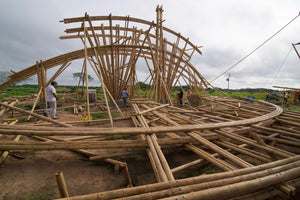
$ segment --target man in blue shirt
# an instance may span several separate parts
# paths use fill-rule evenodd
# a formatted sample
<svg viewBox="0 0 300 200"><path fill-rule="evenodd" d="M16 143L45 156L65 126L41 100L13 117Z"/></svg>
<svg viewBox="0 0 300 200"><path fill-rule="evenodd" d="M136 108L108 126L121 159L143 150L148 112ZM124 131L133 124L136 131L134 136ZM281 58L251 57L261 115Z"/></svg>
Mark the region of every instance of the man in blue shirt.
<svg viewBox="0 0 300 200"><path fill-rule="evenodd" d="M126 106L126 103L128 95L127 89L125 86L124 90L121 91L122 99L123 97L124 106Z"/></svg>

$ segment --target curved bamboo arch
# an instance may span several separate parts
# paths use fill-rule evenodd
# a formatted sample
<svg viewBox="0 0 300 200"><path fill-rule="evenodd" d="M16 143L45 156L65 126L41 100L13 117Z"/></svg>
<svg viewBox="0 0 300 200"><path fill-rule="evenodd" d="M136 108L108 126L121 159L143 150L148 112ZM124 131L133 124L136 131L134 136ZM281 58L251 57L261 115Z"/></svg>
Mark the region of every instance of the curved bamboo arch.
<svg viewBox="0 0 300 200"><path fill-rule="evenodd" d="M145 20L129 17L111 16L90 16L86 14L84 17L66 19L62 20L65 24L74 23L81 23L81 27L76 28L66 29L65 33L77 33L74 35L59 37L62 39L71 39L78 38L82 40L85 49L78 50L48 59L36 64L10 76L8 81L0 85L0 91L11 85L37 74L39 79L39 88L45 88L46 81L44 75L48 69L60 65L65 65L73 60L82 58L91 60L94 65L93 69L98 72L100 81L112 95L113 98L117 98L122 88L127 85L129 88L133 88L136 83L137 67L137 60L144 60L143 67L148 68L150 79L149 83L152 83L156 102L160 102L166 99L171 103L170 94L174 87L183 81L188 85L196 92L202 90L206 93L205 88L210 85L206 80L193 65L190 61L194 53L202 54L198 47L180 34L172 30L162 26L162 9L157 9L157 18L156 23ZM41 100L44 101L46 91L42 90ZM146 26L146 30L136 28L139 26L144 27ZM120 26L117 22L124 22L124 26ZM92 23L102 22L99 26ZM108 22L110 26L103 25ZM165 38L166 33L170 39ZM89 64L85 61L83 65Z"/></svg>

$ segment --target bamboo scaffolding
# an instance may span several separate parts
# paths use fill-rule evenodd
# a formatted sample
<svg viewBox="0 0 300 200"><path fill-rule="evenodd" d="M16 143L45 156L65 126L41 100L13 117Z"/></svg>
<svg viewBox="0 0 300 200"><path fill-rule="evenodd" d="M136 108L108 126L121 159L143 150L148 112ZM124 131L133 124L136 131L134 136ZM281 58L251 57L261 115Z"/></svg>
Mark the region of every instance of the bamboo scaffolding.
<svg viewBox="0 0 300 200"><path fill-rule="evenodd" d="M106 95L106 93L107 91L109 95L116 107L123 117L125 117L119 108L119 107L115 101L113 96L106 87L106 85L104 81L103 74L101 71L98 71L99 74L96 73L98 76L102 84L105 100L110 120L110 121L113 128L113 122L111 114L108 103ZM97 48L99 49L99 42L95 37L95 35L93 27L88 15L87 14L88 21L90 25L92 32L93 36L94 36ZM100 66L100 62L98 54L94 45L91 41L92 40L88 40L90 41L90 45L94 48L94 50L96 57L97 62L99 67L101 68ZM87 33L87 35L89 39L89 35Z"/></svg>
<svg viewBox="0 0 300 200"><path fill-rule="evenodd" d="M65 36L61 38L78 38L82 40L84 45L83 49L71 52L46 60L38 62L34 65L10 76L8 81L0 85L0 91L10 85L33 75L38 75L40 89L44 91L46 80L46 71L54 66L63 65L57 72L57 76L65 69L70 61L84 58L82 72L85 76L86 83L82 77L83 86L87 84L85 90L87 105L89 109L88 88L88 61L102 83L103 91L107 93L117 107L114 99L118 97L122 88L128 87L131 98L135 96L133 90L138 80L136 63L139 58L143 58L148 66L151 88L148 94L150 98L154 97L156 104L138 100L133 103L139 104L134 106L136 115L131 117L134 124L140 128L124 127L105 128L97 127L75 127L59 122L47 121L53 124L66 127L42 126L0 125L0 134L15 135L50 136L75 135L82 136L71 140L82 140L94 138L103 135L138 135L143 139L128 141L114 141L110 143L103 141L75 141L62 140L40 143L34 143L0 142L0 148L7 149L71 149L95 159L96 155L81 149L116 148L133 148L139 145L146 150L155 175L158 182L170 180L170 182L162 182L165 188L150 190L158 186L149 185L131 190L121 190L102 193L99 195L114 194L107 199L127 197L131 199L165 197L176 194L184 195L196 199L202 195L208 195L208 199L215 197L210 192L222 194L227 188L231 194L227 198L234 198L236 194L241 195L246 195L245 183L253 184L261 181L268 185L254 188L253 192L276 187L276 192L281 191L290 196L295 189L289 185L281 184L291 181L289 168L276 166L283 172L284 179L264 175L261 168L254 167L249 163L230 152L238 152L257 159L263 162L269 162L273 159L290 158L299 158L294 154L264 143L266 139L275 142L298 146L300 114L293 112L285 112L278 106L265 102L253 100L253 104L238 101L225 97L212 97L207 95L206 87L210 86L224 96L224 94L208 82L191 63L195 52L201 54L199 48L179 34L163 26L163 13L162 6L157 6L156 23L130 17L110 16L90 16L86 14L80 18L64 19L63 22L70 23L80 22L82 27L67 29L66 33L73 33L77 35ZM182 181L174 182L173 171L169 167L161 148L169 146L175 147L183 146L191 150L202 158L180 167L184 168L207 160L223 170L233 172L226 175L222 173L188 180L183 188L178 188ZM184 83L196 94L201 89L206 95L200 98L211 106L205 107L200 106L195 109L185 105L189 111L176 109L170 106L157 103L167 101L172 105L173 101L170 95L175 86ZM117 166L124 166L123 162L114 160L105 155L104 160ZM105 21L109 26L93 26L93 21ZM130 178L127 165L122 168L130 183ZM112 127L114 121L110 115L110 107L106 105L107 111ZM22 113L45 120L42 116L36 115L22 111ZM238 167L246 168L243 178L239 177L241 171ZM267 170L274 170L269 167L280 162L275 161L267 165ZM150 28L145 31L134 25L143 25ZM165 35L171 35L176 41L168 41ZM242 145L238 146L223 138L231 139ZM262 175L258 180L246 178L257 176L257 173ZM208 183L203 182L211 179L211 190L207 188ZM123 21L125 25L121 28L117 21ZM221 177L230 175L226 183ZM168 136L168 139L158 139L157 136ZM195 180L202 180L202 185L198 186ZM247 138L248 134L253 134L254 140ZM208 153L207 148L219 153ZM219 155L226 158L229 162L217 157ZM92 193L87 199L96 198ZM242 191L235 194L234 189L238 189ZM255 174L250 174L252 169L256 169ZM108 104L108 98L105 94L106 104ZM138 105L146 110L140 111ZM298 174L299 166L294 172ZM249 180L242 183L240 179ZM2 106L5 113L7 107ZM266 154L272 154L272 159ZM129 21L133 26L129 28ZM125 32L122 36L119 31ZM282 128L276 128L277 124ZM230 151L222 148L230 148ZM88 22L89 26L84 25ZM127 196L140 195L133 197Z"/></svg>

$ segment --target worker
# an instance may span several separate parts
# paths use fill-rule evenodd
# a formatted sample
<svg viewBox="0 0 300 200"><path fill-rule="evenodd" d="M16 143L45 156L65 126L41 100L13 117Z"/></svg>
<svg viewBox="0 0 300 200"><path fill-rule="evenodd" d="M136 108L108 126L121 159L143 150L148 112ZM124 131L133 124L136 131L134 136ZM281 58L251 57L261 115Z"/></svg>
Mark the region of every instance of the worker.
<svg viewBox="0 0 300 200"><path fill-rule="evenodd" d="M121 91L121 95L123 99L124 105L125 107L126 105L128 95L129 97L126 86L124 89L124 90Z"/></svg>
<svg viewBox="0 0 300 200"><path fill-rule="evenodd" d="M190 100L192 93L189 89L186 95L187 98L190 103Z"/></svg>
<svg viewBox="0 0 300 200"><path fill-rule="evenodd" d="M47 116L48 116L48 113L51 113L51 118L54 119L58 119L58 117L56 115L56 99L60 101L60 100L57 96L55 87L57 86L57 82L52 80L51 85L50 85L46 88L47 100L48 105L49 103L49 107L45 112L44 110L44 115Z"/></svg>

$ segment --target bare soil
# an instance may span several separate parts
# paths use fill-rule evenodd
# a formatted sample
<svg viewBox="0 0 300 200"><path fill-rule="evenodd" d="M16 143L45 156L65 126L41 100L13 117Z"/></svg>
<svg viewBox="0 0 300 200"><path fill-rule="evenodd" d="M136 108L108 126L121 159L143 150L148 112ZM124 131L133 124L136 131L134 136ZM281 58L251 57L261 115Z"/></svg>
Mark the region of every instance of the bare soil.
<svg viewBox="0 0 300 200"><path fill-rule="evenodd" d="M75 152L60 150L53 150L49 151L13 151L0 166L0 199L7 200L15 199L26 200L36 200L60 198L60 196L56 181L55 174L60 171L62 171L64 175L70 196L80 195L93 193L127 187L126 182L123 174L114 170L114 166L104 162L90 161L85 157ZM65 122L70 121L79 121L82 117L80 114L76 115L63 111L57 113L59 117L59 121ZM126 121L115 124L118 126L131 126L130 121ZM10 136L1 136L0 140L11 140L14 138ZM36 140L32 138L23 136L21 140L25 141ZM97 152L103 155L109 151L104 150L104 152ZM46 122L37 121L36 123L44 123ZM23 159L18 158L13 155L23 158Z"/></svg>

